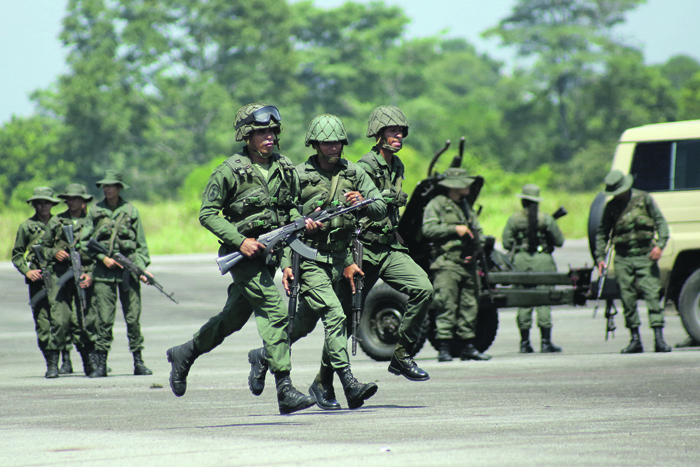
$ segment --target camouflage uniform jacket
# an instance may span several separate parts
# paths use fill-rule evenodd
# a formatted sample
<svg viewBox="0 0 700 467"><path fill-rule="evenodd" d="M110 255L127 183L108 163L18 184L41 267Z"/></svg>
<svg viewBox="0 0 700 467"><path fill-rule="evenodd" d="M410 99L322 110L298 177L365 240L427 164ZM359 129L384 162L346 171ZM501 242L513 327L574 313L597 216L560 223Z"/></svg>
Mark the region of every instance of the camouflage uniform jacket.
<svg viewBox="0 0 700 467"><path fill-rule="evenodd" d="M60 261L56 261L56 255L60 250L69 253L70 246L63 230L63 226L72 225L74 237L74 247L81 255L82 272L92 275L95 263L92 259L86 252L82 251L80 243L81 233L88 220L88 215L82 212L80 218L72 218L68 210L52 217L49 222L44 236L42 242L42 251L44 256L49 262L52 272L59 276L65 272L70 268L70 260Z"/></svg>
<svg viewBox="0 0 700 467"><path fill-rule="evenodd" d="M476 215L470 207L467 215L459 204L447 196L443 195L438 195L429 202L425 209L423 219L423 237L433 243L434 256L438 256L431 266L431 270L450 266L455 263L463 265L465 257L474 255L474 242L468 233L460 237L455 229L457 225L466 225L477 232L479 238L483 238L483 231Z"/></svg>
<svg viewBox="0 0 700 467"><path fill-rule="evenodd" d="M44 236L47 227L36 214L21 224L17 232L15 243L12 250L12 263L20 273L24 276L32 269L42 269L33 255L32 245L40 244Z"/></svg>

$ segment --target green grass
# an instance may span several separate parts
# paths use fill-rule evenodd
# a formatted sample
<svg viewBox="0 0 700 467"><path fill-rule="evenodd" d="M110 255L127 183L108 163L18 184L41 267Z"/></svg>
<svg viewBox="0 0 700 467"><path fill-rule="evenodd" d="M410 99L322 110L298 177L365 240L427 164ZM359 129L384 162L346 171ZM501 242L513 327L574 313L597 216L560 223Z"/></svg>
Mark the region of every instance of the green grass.
<svg viewBox="0 0 700 467"><path fill-rule="evenodd" d="M218 245L216 237L200 225L198 218L199 200L187 202L177 201L169 201L150 204L138 202L135 203L141 213L150 253L154 255L198 253L212 253L217 251ZM540 208L546 212L552 213L562 204L570 213L557 221L566 238L586 238L589 206L596 194L571 194L546 191ZM493 195L483 194L477 201L477 205L483 205L480 221L486 235L492 235L499 240L508 217L517 210L521 209L520 199L513 195ZM33 215L33 210L29 205L26 209L18 210L6 209L0 213L0 261L7 261L11 259L11 252L19 224ZM52 212L56 215L65 209L64 205L58 205Z"/></svg>

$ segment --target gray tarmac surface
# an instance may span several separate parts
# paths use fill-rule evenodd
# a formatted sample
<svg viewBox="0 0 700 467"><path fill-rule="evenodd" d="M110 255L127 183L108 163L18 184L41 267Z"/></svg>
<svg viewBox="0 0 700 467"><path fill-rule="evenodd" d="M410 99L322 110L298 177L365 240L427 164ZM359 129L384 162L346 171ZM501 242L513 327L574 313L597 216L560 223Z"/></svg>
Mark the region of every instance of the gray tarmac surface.
<svg viewBox="0 0 700 467"><path fill-rule="evenodd" d="M484 465L697 466L700 462L699 348L663 354L620 355L629 338L620 314L616 338L604 341L604 318L591 319L592 305L577 308L559 307L554 310L553 341L564 348L564 354L519 354L514 309L500 310L501 327L490 351L492 361L437 363L436 352L428 343L416 358L420 366L432 375L429 382L412 382L387 372L387 363L373 361L361 353L352 358L353 371L360 381L376 381L380 391L360 409L325 412L315 407L286 417L278 414L273 377L261 397L252 396L247 386L247 351L261 344L253 321L218 348L198 359L189 375L187 395L177 399L169 389L166 349L185 341L224 304L228 278L219 276L213 254L153 258L152 271L167 291L174 291L181 305L175 305L153 288L144 288L142 324L146 342L144 359L155 375L135 378L122 317L117 319L114 345L108 361L113 373L107 378L89 379L78 373L53 380L44 379L45 365L37 348L24 282L10 263L0 263L0 466L79 465L102 466L127 465L151 466L296 465L325 466ZM323 334L320 324L313 334L294 345L292 377L298 389L306 391L317 371ZM590 261L584 241L571 241L556 255L560 269ZM677 315L668 312L666 338L671 345L687 337ZM644 309L642 338L647 350L653 350L653 335ZM336 380L337 399L346 406L341 387ZM80 357L73 351L73 366L80 368Z"/></svg>

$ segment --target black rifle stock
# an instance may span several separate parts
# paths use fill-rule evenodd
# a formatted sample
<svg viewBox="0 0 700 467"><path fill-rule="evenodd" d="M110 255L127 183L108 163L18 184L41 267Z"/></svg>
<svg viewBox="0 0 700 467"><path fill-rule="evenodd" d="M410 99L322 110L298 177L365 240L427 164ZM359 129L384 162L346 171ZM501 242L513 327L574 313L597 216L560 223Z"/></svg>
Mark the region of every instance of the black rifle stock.
<svg viewBox="0 0 700 467"><path fill-rule="evenodd" d="M80 281L82 273L82 267L80 255L76 250L74 244L75 239L72 225L63 225L63 230L69 245L69 252L74 281L74 284L79 301L80 309L79 316L81 324L81 328L86 332L85 321L85 312L87 308L86 298L86 294L84 289L80 287Z"/></svg>
<svg viewBox="0 0 700 467"><path fill-rule="evenodd" d="M562 217L563 217L568 214L568 212L564 206L560 206L552 215L552 217L556 220L557 220Z"/></svg>
<svg viewBox="0 0 700 467"><path fill-rule="evenodd" d="M490 302L493 303L493 298L489 276L488 264L485 251L484 250L478 230L474 227L470 221L470 210L468 202L466 198L462 196L461 201L463 210L467 219L467 225L473 236L474 248L476 256L476 259L480 264L485 287L486 286Z"/></svg>
<svg viewBox="0 0 700 467"><path fill-rule="evenodd" d="M306 227L305 221L308 219L323 223L343 214L349 213L373 203L377 199L371 198L343 208L333 208L321 211L314 211L309 216L301 217L295 221L258 237L257 241L265 246L263 256L267 257L279 243L289 245L291 249L303 257L309 259L316 260L317 250L309 247L299 239L299 235L302 234ZM245 257L239 250L235 252L219 257L216 260L222 275L228 272Z"/></svg>
<svg viewBox="0 0 700 467"><path fill-rule="evenodd" d="M172 301L177 304L180 304L173 296L173 294L166 293L160 284L142 268L138 266L121 253L116 252L110 257L136 277L137 281L142 276L146 278L147 284L153 286ZM91 238L88 244L88 248L103 254L109 256L109 250L104 246L95 240L95 238Z"/></svg>
<svg viewBox="0 0 700 467"><path fill-rule="evenodd" d="M292 336L294 320L296 315L300 285L300 256L296 251L292 251L292 255L291 259L292 264L291 268L294 279L292 281L290 289L288 308L289 323L288 328L288 336L290 349L292 342Z"/></svg>
<svg viewBox="0 0 700 467"><path fill-rule="evenodd" d="M609 333L613 332L613 339L614 337L614 331L616 330L616 326L614 322L614 317L617 313L617 311L612 300L607 300L606 303L605 318L606 316L606 329L605 340L608 341Z"/></svg>
<svg viewBox="0 0 700 467"><path fill-rule="evenodd" d="M364 277L360 274L356 274L353 278L355 289L352 299L352 320L351 324L352 342L352 355L355 356L357 352L357 348L358 338L357 334L361 317L364 281ZM353 251L352 251L354 263L362 270L364 249L363 245L356 234L352 240Z"/></svg>
<svg viewBox="0 0 700 467"><path fill-rule="evenodd" d="M598 281L598 288L597 293L596 304L593 311L593 318L596 317L600 299L602 294L608 270L610 265L610 261L612 252L612 234L608 241L606 248L606 252L605 256L604 265Z"/></svg>

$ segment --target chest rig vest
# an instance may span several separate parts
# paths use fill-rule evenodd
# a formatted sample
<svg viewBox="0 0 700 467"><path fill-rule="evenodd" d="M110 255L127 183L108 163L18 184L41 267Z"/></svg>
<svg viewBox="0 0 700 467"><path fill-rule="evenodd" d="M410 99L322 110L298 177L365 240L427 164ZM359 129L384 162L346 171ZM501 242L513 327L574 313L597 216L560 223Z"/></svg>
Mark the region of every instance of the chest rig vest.
<svg viewBox="0 0 700 467"><path fill-rule="evenodd" d="M653 242L655 229L654 219L650 217L645 201L646 193L635 190L629 202L624 211L619 211L621 215L613 227L613 243L615 247L616 254L623 256L641 256L650 253L654 246Z"/></svg>
<svg viewBox="0 0 700 467"><path fill-rule="evenodd" d="M96 223L94 236L96 240L107 248L111 254L116 251L128 256L135 252L137 245L136 243L137 233L134 225L137 219L133 215L134 206L130 203L126 203L126 210L122 209L117 213L100 206L95 206L95 212L94 216Z"/></svg>
<svg viewBox="0 0 700 467"><path fill-rule="evenodd" d="M398 227L399 217L399 209L407 204L408 195L402 191L402 182L405 168L403 164L398 158L393 159L397 162L396 185L392 180L389 166L382 167L377 160L375 153L371 152L363 156L359 161L369 166L367 172L387 204L387 215L384 220L377 222L371 222L367 217L360 220L363 228L360 238L364 243L375 244L392 244L396 239L395 233Z"/></svg>
<svg viewBox="0 0 700 467"><path fill-rule="evenodd" d="M253 238L282 226L290 222L290 211L296 208L293 195L294 177L295 170L291 161L284 156L275 153L270 159L271 163L276 162L280 169L271 166L269 182L263 178L260 171L256 170L250 160L241 154L236 154L224 162L231 170L236 178L236 190L224 203L223 213L227 220L236 226L237 230L244 236ZM279 174L273 174L275 170L279 170Z"/></svg>
<svg viewBox="0 0 700 467"><path fill-rule="evenodd" d="M55 248L68 251L72 247L76 247L80 240L81 232L85 225L87 217L85 216L79 218L75 224L67 211L56 216L57 224L52 232ZM69 225L73 227L74 240L73 243L69 243L63 230L63 226L67 226ZM53 268L57 270L65 269L66 270L70 267L69 262L65 261L66 262L58 262L54 263ZM82 251L80 253L82 266L92 262L91 258Z"/></svg>
<svg viewBox="0 0 700 467"><path fill-rule="evenodd" d="M38 264L40 263L34 252L33 245L40 245L43 239L47 227L43 222L30 220L27 224L29 238L29 242L25 251L25 258L26 262L31 264L34 267L43 268L46 264Z"/></svg>
<svg viewBox="0 0 700 467"><path fill-rule="evenodd" d="M347 205L344 194L348 192L357 190L357 172L353 164L346 160L341 159L334 170L330 182L324 177L309 163L303 164L298 167L302 192L301 197L303 204L302 213L307 216L317 208L326 209L339 206L343 207ZM341 251L347 249L352 235L356 229L356 218L351 212L334 218L322 228L312 234L306 234L305 243L311 247L323 251Z"/></svg>
<svg viewBox="0 0 700 467"><path fill-rule="evenodd" d="M455 232L455 237L448 240L441 244L433 244L431 248L432 257L436 257L442 255L448 260L462 263L463 259L474 254L475 246L468 235L462 237L458 237ZM467 214L461 206L460 202L456 202L447 196L439 195L441 209L440 217L441 223L451 226L464 225L473 225L473 217L475 214L469 209Z"/></svg>
<svg viewBox="0 0 700 467"><path fill-rule="evenodd" d="M527 209L514 213L514 252L517 253L523 251L553 253L554 247L550 241L545 220L544 212L537 212L536 237L537 245L529 245L530 241L529 233L530 229Z"/></svg>

